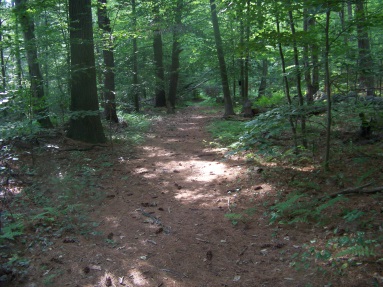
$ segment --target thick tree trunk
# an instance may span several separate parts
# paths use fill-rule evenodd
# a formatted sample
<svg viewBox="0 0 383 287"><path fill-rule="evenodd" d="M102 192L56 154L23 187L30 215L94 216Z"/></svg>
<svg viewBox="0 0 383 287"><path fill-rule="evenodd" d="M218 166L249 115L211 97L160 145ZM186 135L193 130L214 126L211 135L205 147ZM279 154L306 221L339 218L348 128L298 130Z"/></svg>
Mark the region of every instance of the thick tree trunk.
<svg viewBox="0 0 383 287"><path fill-rule="evenodd" d="M175 18L175 26L173 30L173 39L171 63L170 78L169 82L168 101L167 105L168 107L168 113L173 113L175 108L177 89L178 85L179 73L180 63L179 56L182 50L181 49L179 41L179 30L182 24L181 20L182 18L182 12L183 0L178 0L177 3Z"/></svg>
<svg viewBox="0 0 383 287"><path fill-rule="evenodd" d="M133 54L132 58L133 62L133 85L132 89L133 99L136 113L137 111L138 113L140 109L139 98L139 90L138 69L138 49L136 32L137 26L136 4L136 0L131 0L132 6L132 12L133 30L135 34L132 41L133 47Z"/></svg>
<svg viewBox="0 0 383 287"><path fill-rule="evenodd" d="M103 93L105 102L104 107L104 115L106 119L113 122L118 123L118 119L116 110L115 87L115 76L114 69L115 65L114 60L112 33L110 25L110 20L107 14L106 5L108 0L98 0L97 15L98 13L98 24L103 33L104 46L103 49L103 55L105 68L104 73L104 89Z"/></svg>
<svg viewBox="0 0 383 287"><path fill-rule="evenodd" d="M375 82L373 69L374 65L370 47L370 42L368 32L368 27L365 25L366 19L364 6L366 1L362 0L357 0L355 7L355 16L357 20L357 27L358 49L359 53L358 57L359 67L359 84L360 88L365 89L367 96L371 96L375 95L374 90L375 86Z"/></svg>
<svg viewBox="0 0 383 287"><path fill-rule="evenodd" d="M39 124L44 128L52 128L53 126L48 115L48 109L45 100L44 83L39 64L38 59L36 40L34 31L35 27L33 21L28 13L27 0L16 0L15 2L18 16L23 32L28 65L31 85L31 90L33 101L34 99L33 108L34 111L37 115Z"/></svg>
<svg viewBox="0 0 383 287"><path fill-rule="evenodd" d="M211 11L212 21L213 26L216 45L217 53L219 63L223 92L224 98L225 110L224 117L230 116L235 114L230 93L229 84L226 66L224 55L223 46L220 32L219 27L218 19L216 9L215 0L210 0Z"/></svg>
<svg viewBox="0 0 383 287"><path fill-rule="evenodd" d="M154 59L156 74L155 99L155 107L165 107L166 105L165 79L164 67L163 60L163 45L161 31L156 27L155 27L153 39L153 43ZM154 25L158 26L159 20L159 3L154 3Z"/></svg>
<svg viewBox="0 0 383 287"><path fill-rule="evenodd" d="M91 143L101 143L106 141L101 122L97 92L96 75L94 50L92 20L91 0L69 0L70 34L71 68L71 111L72 113L68 133L68 137L73 139Z"/></svg>

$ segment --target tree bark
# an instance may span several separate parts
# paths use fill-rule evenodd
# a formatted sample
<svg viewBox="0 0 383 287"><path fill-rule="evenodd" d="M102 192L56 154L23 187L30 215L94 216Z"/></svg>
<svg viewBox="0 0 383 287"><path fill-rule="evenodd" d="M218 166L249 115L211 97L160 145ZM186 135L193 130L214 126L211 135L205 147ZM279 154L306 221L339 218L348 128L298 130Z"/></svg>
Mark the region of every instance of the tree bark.
<svg viewBox="0 0 383 287"><path fill-rule="evenodd" d="M265 95L266 93L267 84L268 66L268 61L267 59L263 59L262 62L262 73L261 82L258 91L258 97L261 97Z"/></svg>
<svg viewBox="0 0 383 287"><path fill-rule="evenodd" d="M314 100L313 97L314 93L316 92L312 81L311 68L310 62L309 59L309 43L305 43L303 49L304 74L304 77L306 85L306 99L308 104L312 104ZM310 17L308 8L304 8L304 21L303 25L304 29L304 32L308 34L311 26L312 26L314 22L313 17Z"/></svg>
<svg viewBox="0 0 383 287"><path fill-rule="evenodd" d="M163 48L162 35L160 29L156 27L159 23L159 3L154 2L154 22L153 20L155 26L153 38L153 43L154 59L156 74L155 98L155 107L165 107L166 105L165 79L164 67L163 60Z"/></svg>
<svg viewBox="0 0 383 287"><path fill-rule="evenodd" d="M1 69L2 87L0 91L5 92L6 90L6 70L4 58L4 49L3 45L1 45L0 52L0 61ZM0 42L1 44L3 40L2 25L3 21L0 17ZM0 0L0 6L2 5L2 1Z"/></svg>
<svg viewBox="0 0 383 287"><path fill-rule="evenodd" d="M94 50L92 21L91 0L69 0L70 36L71 66L71 114L70 126L67 135L70 138L81 141L92 143L101 143L106 142L106 140L101 122L97 92L95 61Z"/></svg>
<svg viewBox="0 0 383 287"><path fill-rule="evenodd" d="M230 116L235 114L230 93L229 84L226 66L225 60L224 56L223 45L219 28L218 18L217 16L215 0L210 0L211 12L212 22L213 26L216 45L217 53L219 63L223 92L224 98L225 110L224 117Z"/></svg>
<svg viewBox="0 0 383 287"><path fill-rule="evenodd" d="M37 115L37 120L43 128L53 128L53 124L52 124L48 115L48 109L45 101L44 82L41 72L40 66L38 61L38 57L36 40L34 31L35 29L34 23L29 14L27 4L27 0L15 0L17 14L23 31L25 48L26 51L31 85L31 90L33 102L33 110Z"/></svg>
<svg viewBox="0 0 383 287"><path fill-rule="evenodd" d="M360 88L365 89L367 96L374 96L375 94L374 90L375 84L373 69L374 65L372 56L371 54L370 41L368 33L368 28L365 23L366 23L366 18L364 4L365 6L365 0L357 0L355 6L355 14L357 26L358 49L359 53L358 57L359 67L359 82Z"/></svg>
<svg viewBox="0 0 383 287"><path fill-rule="evenodd" d="M138 52L137 37L136 33L137 27L136 3L136 1L135 0L131 0L132 6L132 13L133 29L135 33L135 34L132 41L133 47L133 58L132 56L133 64L133 85L132 89L133 99L136 113L137 111L138 113L140 109L139 98L139 89L138 68Z"/></svg>
<svg viewBox="0 0 383 287"><path fill-rule="evenodd" d="M282 41L278 40L278 48L281 60L282 71L283 77L284 87L285 93L289 107L291 108L292 104L292 100L291 100L289 83L288 79L286 75L286 64L281 42ZM297 154L298 148L297 133L296 126L293 120L293 118L290 114L289 119L289 121L292 131L294 143L295 151ZM278 37L279 39L281 35L280 30L280 24L278 16L276 18L276 25Z"/></svg>
<svg viewBox="0 0 383 287"><path fill-rule="evenodd" d="M329 57L330 45L329 40L330 18L330 6L329 4L326 13L325 39L325 53L324 58L325 78L325 82L327 98L327 115L326 138L326 145L325 154L324 167L327 171L329 169L330 155L331 132L332 121L331 108L331 89L329 61Z"/></svg>
<svg viewBox="0 0 383 287"><path fill-rule="evenodd" d="M180 46L179 39L179 30L182 24L181 19L182 21L182 16L183 0L178 0L175 15L175 22L174 20L175 25L173 29L173 38L172 51L171 64L170 75L168 95L168 104L167 102L168 109L168 113L174 113L178 83L180 63L179 56L182 50Z"/></svg>
<svg viewBox="0 0 383 287"><path fill-rule="evenodd" d="M115 79L114 66L115 68L113 46L112 31L110 25L110 20L107 14L106 3L107 5L107 0L98 0L97 12L98 16L98 24L100 28L103 32L103 42L104 40L103 49L103 56L105 68L104 73L104 89L103 93L105 102L104 107L104 115L106 119L113 122L118 123L119 120L117 114L116 108L115 89Z"/></svg>
<svg viewBox="0 0 383 287"><path fill-rule="evenodd" d="M294 65L295 63L296 75L296 82L298 98L299 102L299 106L303 107L304 103L304 100L301 87L301 70L299 64L299 58L297 45L296 41L294 37L296 37L294 20L293 15L291 10L288 12L289 16L291 32L293 37ZM300 119L301 119L302 144L306 149L307 147L306 130L306 119L304 115L302 115Z"/></svg>

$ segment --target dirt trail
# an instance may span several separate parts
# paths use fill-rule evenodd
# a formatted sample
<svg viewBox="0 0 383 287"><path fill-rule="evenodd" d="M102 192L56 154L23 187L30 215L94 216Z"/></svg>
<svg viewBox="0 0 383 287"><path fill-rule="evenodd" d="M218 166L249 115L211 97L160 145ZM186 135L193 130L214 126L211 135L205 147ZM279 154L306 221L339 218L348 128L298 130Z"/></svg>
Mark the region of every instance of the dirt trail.
<svg viewBox="0 0 383 287"><path fill-rule="evenodd" d="M123 147L116 147L109 159L113 164L112 173L98 183L107 193L106 199L91 214L94 221L100 223L98 230L104 235L96 237L77 237L71 243L59 238L43 256L45 271L36 265L27 287L40 286L52 273L52 286L79 286L83 287L104 286L192 287L212 286L305 286L313 277L321 281L316 274L299 275L289 265L292 257L302 243L297 237L269 226L267 217L263 217L263 197L272 196L274 190L267 184L262 182L260 175L240 160L224 160L223 151L210 149L204 141L210 139L204 127L215 115L196 108L188 108L170 116L166 116L155 123L147 140L133 155ZM237 213L255 205L257 209L252 221L234 226L224 215L229 212Z"/></svg>

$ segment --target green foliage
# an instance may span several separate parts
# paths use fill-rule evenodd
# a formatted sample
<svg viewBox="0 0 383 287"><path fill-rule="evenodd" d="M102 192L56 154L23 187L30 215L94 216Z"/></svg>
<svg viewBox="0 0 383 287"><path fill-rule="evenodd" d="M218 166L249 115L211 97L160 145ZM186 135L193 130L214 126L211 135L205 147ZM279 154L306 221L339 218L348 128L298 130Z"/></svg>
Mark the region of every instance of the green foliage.
<svg viewBox="0 0 383 287"><path fill-rule="evenodd" d="M302 222L306 223L313 222L319 224L323 224L328 220L325 216L323 211L329 208L334 206L337 202L346 200L344 197L340 196L334 198L328 199L323 202L319 200L313 200L305 194L296 192L288 195L286 200L277 203L271 207L271 215L270 222L271 224L277 222L280 224L292 224Z"/></svg>
<svg viewBox="0 0 383 287"><path fill-rule="evenodd" d="M126 127L122 131L118 131L116 134L112 134L113 140L118 142L122 140L127 141L134 145L142 143L145 139L146 133L149 129L152 122L160 117L156 116L155 117L137 113L128 114L120 111L118 112L118 116L121 122L123 122Z"/></svg>
<svg viewBox="0 0 383 287"><path fill-rule="evenodd" d="M7 215L2 216L5 218L5 222L3 222L3 226L1 230L0 239L0 243L3 244L8 240L14 241L17 237L23 235L24 233L24 224L20 216L16 216L19 218L16 221L15 219L11 220L8 215L8 221L7 219Z"/></svg>
<svg viewBox="0 0 383 287"><path fill-rule="evenodd" d="M245 123L240 121L233 121L217 120L209 124L207 128L212 135L214 142L210 143L210 144L227 147L228 146L234 147L245 130Z"/></svg>
<svg viewBox="0 0 383 287"><path fill-rule="evenodd" d="M282 105L286 103L286 96L281 92L277 93L272 93L274 94L270 97L271 96L263 96L259 98L257 98L256 102L256 106L258 107L267 108L274 107Z"/></svg>
<svg viewBox="0 0 383 287"><path fill-rule="evenodd" d="M251 221L253 215L256 213L257 210L254 206L253 208L249 208L240 213L227 213L225 214L225 218L229 219L231 222L233 226L238 225L239 222L244 223Z"/></svg>
<svg viewBox="0 0 383 287"><path fill-rule="evenodd" d="M257 116L254 120L247 122L245 126L246 132L240 138L240 148L245 150L257 148L257 153L259 153L268 156L280 156L284 153L281 148L274 144L273 138L277 137L289 131L290 125L289 127L288 117L290 113L289 109L285 106L283 107L275 108L268 111Z"/></svg>

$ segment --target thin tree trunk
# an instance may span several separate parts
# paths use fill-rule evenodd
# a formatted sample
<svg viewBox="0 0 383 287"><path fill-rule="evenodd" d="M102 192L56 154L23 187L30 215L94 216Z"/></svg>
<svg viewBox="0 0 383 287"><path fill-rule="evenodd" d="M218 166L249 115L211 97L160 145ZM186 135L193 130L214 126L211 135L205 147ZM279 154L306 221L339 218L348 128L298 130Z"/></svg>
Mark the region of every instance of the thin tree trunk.
<svg viewBox="0 0 383 287"><path fill-rule="evenodd" d="M0 90L0 91L5 92L6 90L6 70L4 58L4 49L3 45L1 45L0 52L0 61L1 69L2 87ZM0 42L1 44L3 40L2 25L3 21L0 17ZM0 1L0 6L3 4L1 0Z"/></svg>
<svg viewBox="0 0 383 287"><path fill-rule="evenodd" d="M37 47L35 35L34 31L35 27L33 21L28 13L27 0L17 0L15 1L18 17L20 22L23 29L24 39L28 65L31 85L31 90L33 102L32 106L34 111L38 116L37 120L43 128L53 128L53 124L52 124L48 115L48 109L45 100L44 85L44 81L42 76L38 59Z"/></svg>
<svg viewBox="0 0 383 287"><path fill-rule="evenodd" d="M304 103L304 100L301 87L301 70L299 66L299 60L297 44L295 38L296 37L294 21L292 11L290 10L289 12L290 26L293 38L294 61L294 62L296 69L296 81L297 91L299 102L300 107L303 107ZM307 147L306 130L306 119L305 117L302 113L300 116L301 121L302 139L302 144L306 149Z"/></svg>
<svg viewBox="0 0 383 287"><path fill-rule="evenodd" d="M262 73L261 82L258 91L258 97L261 97L265 95L266 93L267 84L268 66L268 61L267 59L263 59L262 62Z"/></svg>
<svg viewBox="0 0 383 287"><path fill-rule="evenodd" d="M327 98L327 116L326 139L326 144L325 159L324 166L327 171L329 169L330 153L331 130L332 121L331 108L331 88L329 62L329 53L330 49L329 38L330 14L330 9L329 6L326 12L325 41L325 53L324 58L325 78L325 82Z"/></svg>
<svg viewBox="0 0 383 287"><path fill-rule="evenodd" d="M137 28L137 23L136 6L136 2L135 0L131 0L132 6L132 12L133 30L135 35L134 36L132 41L133 47L133 58L132 56L133 64L133 93L132 91L135 110L137 112L139 112L140 108L139 101L139 90L138 69L138 49L136 32Z"/></svg>
<svg viewBox="0 0 383 287"><path fill-rule="evenodd" d="M224 98L225 110L224 117L230 116L235 114L234 111L231 97L227 72L225 60L224 55L223 46L220 32L219 27L218 19L216 9L215 0L210 0L211 11L212 21L213 26L216 45L217 53L219 63L223 92Z"/></svg>
<svg viewBox="0 0 383 287"><path fill-rule="evenodd" d="M98 24L100 28L103 32L103 56L105 68L104 73L104 88L103 95L105 103L104 104L104 115L106 119L113 122L118 123L119 119L118 118L116 109L115 88L115 79L114 66L115 68L113 47L112 32L110 25L110 20L108 16L106 7L107 3L107 0L98 0L97 12L98 16Z"/></svg>
<svg viewBox="0 0 383 287"><path fill-rule="evenodd" d="M249 95L249 73L250 51L249 47L250 37L250 0L247 0L246 7L246 25L245 30L246 28L246 33L245 37L246 37L245 41L246 41L245 46L245 50L246 56L245 54L244 73L244 89L245 95L244 97L247 102Z"/></svg>
<svg viewBox="0 0 383 287"><path fill-rule="evenodd" d="M69 129L67 135L68 137L73 139L91 143L102 143L106 141L101 122L98 99L95 63L92 20L91 0L69 0L70 38L71 64L71 112L72 112Z"/></svg>
<svg viewBox="0 0 383 287"><path fill-rule="evenodd" d="M289 83L288 79L286 75L286 67L284 55L281 42L279 39L278 43L278 47L281 60L283 78L285 89L285 93L288 103L291 109L292 104L292 100L291 100ZM289 121L292 131L294 143L295 150L296 152L298 151L298 147L297 134L296 127L293 120L292 116L289 116ZM276 19L277 33L279 37L281 35L280 30L280 23L278 18Z"/></svg>
<svg viewBox="0 0 383 287"><path fill-rule="evenodd" d="M245 56L242 52L239 62L240 68L240 77L239 81L240 91L242 103L244 105L247 101L246 95L245 92ZM240 46L243 51L244 48L244 28L243 21L241 18L240 23Z"/></svg>
<svg viewBox="0 0 383 287"><path fill-rule="evenodd" d="M314 89L311 80L311 71L309 59L309 44L305 42L303 49L303 53L304 73L304 77L306 85L306 99L308 104L314 103L313 102ZM308 9L304 7L304 21L303 26L304 28L304 32L307 33L309 32L309 27L310 23Z"/></svg>

